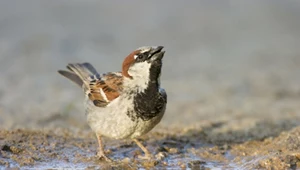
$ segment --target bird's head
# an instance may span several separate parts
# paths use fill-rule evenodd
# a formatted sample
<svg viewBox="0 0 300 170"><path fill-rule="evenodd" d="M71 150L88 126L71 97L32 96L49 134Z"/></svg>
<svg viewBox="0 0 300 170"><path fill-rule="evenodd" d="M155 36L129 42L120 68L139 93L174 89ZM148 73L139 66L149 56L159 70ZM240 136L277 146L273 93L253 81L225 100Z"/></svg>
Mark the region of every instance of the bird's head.
<svg viewBox="0 0 300 170"><path fill-rule="evenodd" d="M125 58L123 63L122 66L122 73L124 77L133 83L136 83L136 86L147 86L149 82L152 83L157 83L159 86L159 79L161 71L162 63L162 59L164 55L165 51L162 51L163 47L164 46L157 46L153 47L149 46L144 46L146 47L141 47L137 49L131 53Z"/></svg>

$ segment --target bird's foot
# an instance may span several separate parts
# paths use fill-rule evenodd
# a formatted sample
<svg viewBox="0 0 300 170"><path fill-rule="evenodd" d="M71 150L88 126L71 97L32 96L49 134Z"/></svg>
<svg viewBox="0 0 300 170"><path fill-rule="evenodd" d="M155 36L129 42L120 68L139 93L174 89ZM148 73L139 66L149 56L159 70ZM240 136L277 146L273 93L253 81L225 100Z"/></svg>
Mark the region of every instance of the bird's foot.
<svg viewBox="0 0 300 170"><path fill-rule="evenodd" d="M100 160L103 160L107 162L113 162L113 160L106 156L104 153L99 152L98 151L97 156Z"/></svg>

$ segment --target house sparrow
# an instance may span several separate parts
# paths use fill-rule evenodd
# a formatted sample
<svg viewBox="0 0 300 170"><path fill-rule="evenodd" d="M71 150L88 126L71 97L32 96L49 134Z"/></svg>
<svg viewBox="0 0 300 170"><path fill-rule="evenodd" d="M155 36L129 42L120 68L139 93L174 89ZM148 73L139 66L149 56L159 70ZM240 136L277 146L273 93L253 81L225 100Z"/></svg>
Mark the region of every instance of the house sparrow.
<svg viewBox="0 0 300 170"><path fill-rule="evenodd" d="M166 108L167 98L165 90L160 87L160 77L162 65L162 59L164 55L163 46L151 47L140 47L132 52L124 59L121 72L110 72L99 75L92 65L88 63L76 64L68 64L67 67L70 71L58 70L59 73L82 87L85 93L85 98L84 102L88 124L96 134L99 143L98 156L110 162L110 160L105 154L101 136L119 139L131 138L145 153L144 158L151 158L152 156L148 150L136 139L151 130L159 123L163 116Z"/></svg>

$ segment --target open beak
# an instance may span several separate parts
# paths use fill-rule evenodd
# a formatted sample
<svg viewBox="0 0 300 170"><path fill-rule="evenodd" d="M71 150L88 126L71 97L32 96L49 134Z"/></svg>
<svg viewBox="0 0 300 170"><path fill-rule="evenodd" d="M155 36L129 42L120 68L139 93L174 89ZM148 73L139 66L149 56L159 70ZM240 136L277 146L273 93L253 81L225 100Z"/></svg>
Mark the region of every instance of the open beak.
<svg viewBox="0 0 300 170"><path fill-rule="evenodd" d="M157 46L157 47L152 48L150 51L148 58L149 59L152 61L159 59L161 60L163 58L165 51L163 51L161 50L165 47L161 46Z"/></svg>

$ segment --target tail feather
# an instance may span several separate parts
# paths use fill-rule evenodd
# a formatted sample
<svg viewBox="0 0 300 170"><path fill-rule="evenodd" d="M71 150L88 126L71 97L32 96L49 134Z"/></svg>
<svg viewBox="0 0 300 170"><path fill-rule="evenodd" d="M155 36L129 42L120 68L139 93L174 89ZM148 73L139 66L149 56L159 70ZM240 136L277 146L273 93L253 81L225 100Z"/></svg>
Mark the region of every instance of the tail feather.
<svg viewBox="0 0 300 170"><path fill-rule="evenodd" d="M92 65L88 63L84 63L80 64L81 63L76 63L74 64L68 64L67 67L71 72L67 71L59 70L58 72L62 75L71 80L77 84L81 86L84 84L86 84L88 87L88 83L87 79L91 76L97 74L98 74L96 70Z"/></svg>
<svg viewBox="0 0 300 170"><path fill-rule="evenodd" d="M98 73L94 67L89 63L85 62L87 63L82 63L81 65L89 71L91 75L93 75L98 74Z"/></svg>
<svg viewBox="0 0 300 170"><path fill-rule="evenodd" d="M60 74L74 82L81 87L82 87L83 83L82 79L74 73L72 72L62 70L58 70L58 74L59 72Z"/></svg>

